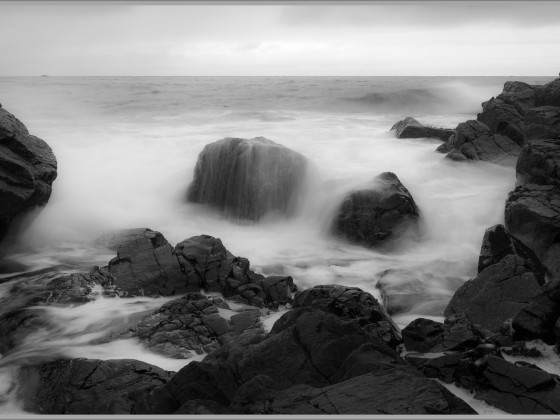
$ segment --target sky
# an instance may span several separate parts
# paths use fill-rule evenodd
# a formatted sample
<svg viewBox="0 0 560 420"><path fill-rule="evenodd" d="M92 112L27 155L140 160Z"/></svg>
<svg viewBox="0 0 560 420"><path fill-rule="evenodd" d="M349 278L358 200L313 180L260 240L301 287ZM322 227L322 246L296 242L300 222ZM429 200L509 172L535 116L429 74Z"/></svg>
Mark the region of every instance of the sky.
<svg viewBox="0 0 560 420"><path fill-rule="evenodd" d="M128 1L72 2L2 2L0 6L0 76L32 76L44 74L66 76L263 76L374 76L507 75L556 76L560 71L560 1L470 1L361 2L357 4L328 2L227 4L175 2L164 4Z"/></svg>

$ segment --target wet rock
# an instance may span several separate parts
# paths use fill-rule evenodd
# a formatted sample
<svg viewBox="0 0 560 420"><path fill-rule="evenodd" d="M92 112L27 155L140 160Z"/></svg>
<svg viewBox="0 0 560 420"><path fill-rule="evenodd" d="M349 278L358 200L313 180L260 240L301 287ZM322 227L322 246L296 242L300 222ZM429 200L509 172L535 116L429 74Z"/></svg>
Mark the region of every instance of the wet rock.
<svg viewBox="0 0 560 420"><path fill-rule="evenodd" d="M116 252L122 243L133 241L139 239L141 239L145 236L146 232L151 231L151 229L145 228L132 228L128 229L120 229L108 232L99 236L94 239L93 244L98 247L102 247Z"/></svg>
<svg viewBox="0 0 560 420"><path fill-rule="evenodd" d="M560 78L558 78L542 86L537 86L535 90L535 107L546 106L551 106L560 107Z"/></svg>
<svg viewBox="0 0 560 420"><path fill-rule="evenodd" d="M4 355L8 354L11 350L24 343L26 337L35 332L39 329L48 325L48 321L39 312L26 309L18 309L4 314L0 317L0 336L3 338L0 341L0 354Z"/></svg>
<svg viewBox="0 0 560 420"><path fill-rule="evenodd" d="M314 386L322 386L329 385L347 357L362 344L376 342L376 338L367 333L356 320L344 320L332 314L317 309L301 308L293 310L295 317L288 323L284 323L284 328L280 332L276 325L269 338L247 350L237 365L238 373L243 383L260 374L269 376L283 389L298 383L303 383ZM379 345L383 343L377 339Z"/></svg>
<svg viewBox="0 0 560 420"><path fill-rule="evenodd" d="M450 150L456 149L466 158L470 160L479 160L506 165L514 165L520 152L520 146L508 137L500 134L496 134L486 125L480 121L470 120L457 126L455 135L450 138L445 149ZM448 157L459 161L463 159L457 152Z"/></svg>
<svg viewBox="0 0 560 420"><path fill-rule="evenodd" d="M411 117L408 117L403 120L396 123L392 126L391 131L395 131L396 138L436 138L446 142L450 136L454 134L454 130L427 126L420 123L415 119Z"/></svg>
<svg viewBox="0 0 560 420"><path fill-rule="evenodd" d="M200 235L185 240L176 245L175 250L182 271L186 277L187 281L187 290L190 292L199 292L202 288L208 292L221 292L232 270L233 255L226 250L220 239L205 235ZM245 283L249 283L248 278Z"/></svg>
<svg viewBox="0 0 560 420"><path fill-rule="evenodd" d="M160 232L145 229L142 235L137 234L133 235L127 240L119 245L117 251L117 256L110 261L108 267L110 273L114 278L114 283L126 295L170 295L183 293L187 291L185 278L181 270L173 249Z"/></svg>
<svg viewBox="0 0 560 420"><path fill-rule="evenodd" d="M168 302L138 323L136 327L138 338L149 348L153 351L174 358L189 358L196 354L209 353L220 345L218 338L232 329L227 321L219 316L217 307L204 296L192 293L181 298Z"/></svg>
<svg viewBox="0 0 560 420"><path fill-rule="evenodd" d="M543 106L529 110L529 111L525 117L524 126L524 131L525 141L533 139L559 139L558 142L560 142L560 107Z"/></svg>
<svg viewBox="0 0 560 420"><path fill-rule="evenodd" d="M519 185L534 184L560 186L560 140L542 140L529 140L523 148L519 156L516 167L517 183Z"/></svg>
<svg viewBox="0 0 560 420"><path fill-rule="evenodd" d="M493 98L483 103L483 111L477 115L477 120L487 125L494 133L503 135L511 139L518 145L523 145L524 141L523 127L524 123L524 119L529 109L535 107L535 87L522 82L506 82L503 92L495 98Z"/></svg>
<svg viewBox="0 0 560 420"><path fill-rule="evenodd" d="M478 333L473 326L472 323L462 315L456 316L452 315L447 317L444 324L444 332L440 343L435 345L430 351L433 352L456 351L463 351L474 348L481 344L481 340Z"/></svg>
<svg viewBox="0 0 560 420"><path fill-rule="evenodd" d="M442 341L445 329L444 324L424 318L417 318L408 325L402 330L402 336L407 351L412 352L427 352Z"/></svg>
<svg viewBox="0 0 560 420"><path fill-rule="evenodd" d="M549 185L528 184L517 188L509 194L506 204L505 215L505 225L508 231L533 250L539 259L548 270L552 276L560 276L560 267L556 268L557 261L560 256L560 188Z"/></svg>
<svg viewBox="0 0 560 420"><path fill-rule="evenodd" d="M463 162L469 160L463 153L456 149L453 149L446 154L445 158L458 162Z"/></svg>
<svg viewBox="0 0 560 420"><path fill-rule="evenodd" d="M529 365L518 362L514 364L508 362L501 358L494 356L488 356L481 365L483 379L479 385L482 389L476 394L478 398L509 413L516 414L529 414L533 415L544 414L560 414L560 379L540 369L533 365Z"/></svg>
<svg viewBox="0 0 560 420"><path fill-rule="evenodd" d="M445 267L450 265L446 262L435 261L430 266L430 270L426 270L425 265L412 267L405 269L387 269L377 275L378 280L375 285L380 291L384 307L390 315L402 313L409 313L439 316L448 304L450 295L465 282L465 278L447 276L439 273L451 272L455 267Z"/></svg>
<svg viewBox="0 0 560 420"><path fill-rule="evenodd" d="M489 266L499 263L503 258L509 255L517 255L525 261L524 264L534 272L540 281L544 280L545 270L533 251L526 246L519 240L513 236L505 229L504 225L498 224L486 229L482 242L478 265L478 271L479 273Z"/></svg>
<svg viewBox="0 0 560 420"><path fill-rule="evenodd" d="M89 359L63 359L23 368L21 379L24 408L27 411L39 414L130 414L137 402L142 399L144 394L156 387L166 383L170 379L171 374L155 366L135 360L109 360L105 361Z"/></svg>
<svg viewBox="0 0 560 420"><path fill-rule="evenodd" d="M278 307L278 305L283 305L292 302L292 293L297 292L297 286L294 285L292 276L271 276L260 280L256 280L255 284L261 288L265 295L265 303L270 307Z"/></svg>
<svg viewBox="0 0 560 420"><path fill-rule="evenodd" d="M518 339L531 340L536 339L540 339L549 344L560 344L560 332L557 327L560 317L560 280L558 279L548 283L541 292L534 296L517 314L514 318L512 324L514 331L514 336Z"/></svg>
<svg viewBox="0 0 560 420"><path fill-rule="evenodd" d="M430 378L436 378L446 383L451 383L458 382L464 385L473 385L475 381L474 377L470 371L469 365L471 361L468 356L468 352L448 352L444 353L408 354L405 357L406 361L416 368L426 376Z"/></svg>
<svg viewBox="0 0 560 420"><path fill-rule="evenodd" d="M268 213L275 212L285 215L290 215L301 190L307 167L307 160L303 155L262 137L257 137L252 139L226 138L207 145L199 155L194 174L194 178L188 190L187 197L190 202L208 204L237 219L259 220Z"/></svg>
<svg viewBox="0 0 560 420"><path fill-rule="evenodd" d="M418 373L413 367L400 366L393 369L358 376L336 384L320 388L304 385L300 385L278 392L269 394L265 400L243 407L243 413L262 414L322 415L329 414L343 415L408 414L476 414L473 409L442 386Z"/></svg>
<svg viewBox="0 0 560 420"><path fill-rule="evenodd" d="M474 278L466 282L456 291L444 312L444 316L458 315L465 316L468 321L490 331L495 332L499 331L505 321L509 320L539 291L544 283L544 270L532 251L508 233L502 225L497 225L487 229L484 237L479 262L479 274Z"/></svg>
<svg viewBox="0 0 560 420"><path fill-rule="evenodd" d="M57 176L57 161L50 147L41 139L30 134L24 124L13 115L4 109L0 107L0 240L5 237L9 229L16 232L26 226L23 226L25 216L29 216L32 211L46 205L50 197L53 183Z"/></svg>
<svg viewBox="0 0 560 420"><path fill-rule="evenodd" d="M396 175L390 172L386 172L379 175L373 180L370 188L351 192L342 202L333 221L333 233L353 243L369 247L389 246L407 233L417 228L419 217L419 211L410 193L400 181Z"/></svg>
<svg viewBox="0 0 560 420"><path fill-rule="evenodd" d="M372 295L358 288L336 285L319 285L295 294L293 304L293 308L304 308L308 307L317 308L335 315L344 319L355 319L371 333L380 338L392 348L402 342L402 337L399 329L383 307ZM277 321L272 330L274 332L276 328L282 328L282 318Z"/></svg>

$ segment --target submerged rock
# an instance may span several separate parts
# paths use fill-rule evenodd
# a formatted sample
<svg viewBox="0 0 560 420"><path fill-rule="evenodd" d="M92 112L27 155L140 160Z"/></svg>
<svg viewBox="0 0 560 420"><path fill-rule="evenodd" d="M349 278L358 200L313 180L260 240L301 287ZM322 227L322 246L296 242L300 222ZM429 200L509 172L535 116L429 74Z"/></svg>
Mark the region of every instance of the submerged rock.
<svg viewBox="0 0 560 420"><path fill-rule="evenodd" d="M17 230L22 222L23 217L35 209L46 205L50 197L53 183L57 176L57 161L51 149L46 142L39 138L29 134L27 128L12 114L0 107L0 240L5 237L9 229Z"/></svg>
<svg viewBox="0 0 560 420"><path fill-rule="evenodd" d="M390 172L385 172L374 178L370 188L351 192L343 201L340 206L333 222L333 230L334 234L343 238L350 242L368 247L374 247L394 245L396 240L411 230L418 227L419 211L410 193L400 181L396 175Z"/></svg>
<svg viewBox="0 0 560 420"><path fill-rule="evenodd" d="M454 134L454 130L427 126L420 123L415 119L411 117L408 117L403 120L396 123L392 126L391 131L395 131L396 138L436 138L446 142L450 136Z"/></svg>
<svg viewBox="0 0 560 420"><path fill-rule="evenodd" d="M486 230L483 242L479 264L479 272L476 277L466 282L456 291L444 312L445 317L456 315L465 316L469 322L493 332L499 331L504 322L514 317L517 313L541 288L544 283L544 270L533 252L506 231L502 225L497 225Z"/></svg>
<svg viewBox="0 0 560 420"><path fill-rule="evenodd" d="M194 178L188 190L187 197L190 202L210 205L237 219L259 220L268 213L275 212L284 215L291 215L301 190L307 169L307 159L301 154L263 137L257 137L252 139L226 138L207 145L199 155L194 174Z"/></svg>
<svg viewBox="0 0 560 420"><path fill-rule="evenodd" d="M62 359L34 366L24 367L20 375L24 407L26 411L42 414L86 414L90 415L99 414L130 414L137 402L152 389L165 383L171 378L171 374L155 366L135 360L109 360L105 361L89 359Z"/></svg>

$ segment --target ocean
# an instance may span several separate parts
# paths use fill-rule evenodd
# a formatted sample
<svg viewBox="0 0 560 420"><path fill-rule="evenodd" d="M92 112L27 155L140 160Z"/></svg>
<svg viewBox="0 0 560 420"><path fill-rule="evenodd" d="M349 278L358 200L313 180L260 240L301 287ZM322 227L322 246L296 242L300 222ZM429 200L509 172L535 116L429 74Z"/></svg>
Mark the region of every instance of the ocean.
<svg viewBox="0 0 560 420"><path fill-rule="evenodd" d="M25 265L21 273L0 274L0 305L17 307L17 283L39 286L63 274L89 270L94 265L104 266L115 254L94 246L94 238L113 229L144 227L160 231L172 245L194 235L206 234L218 237L233 254L249 258L253 270L268 275L291 275L299 289L330 283L357 286L381 299L380 283L392 291L410 296L407 306L393 315L400 327L420 316L438 320L456 288L475 275L484 229L503 221L505 200L515 184L515 169L482 162L456 163L433 151L441 142L431 139L397 139L389 131L393 124L409 115L429 125L452 128L481 112L481 103L500 93L507 79L543 84L554 77L503 77L0 77L0 101L3 107L18 117L32 133L48 142L58 159L58 174L50 201L17 243L9 244L6 259ZM225 137L253 138L260 135L304 154L312 163L313 170L296 216L290 219L270 217L256 224L233 221L206 207L185 202L199 152L205 145ZM47 307L37 308L52 325L31 334L23 345L0 358L0 413L19 413L17 394L17 369L22 364L55 357L136 358L176 372L189 360L170 359L149 352L133 339L93 344L107 328L126 323L134 314L161 306L168 298L101 299L73 308ZM386 171L394 172L409 190L420 208L423 234L420 241L405 242L393 253L382 253L343 242L329 235L329 226L337 206L345 194Z"/></svg>

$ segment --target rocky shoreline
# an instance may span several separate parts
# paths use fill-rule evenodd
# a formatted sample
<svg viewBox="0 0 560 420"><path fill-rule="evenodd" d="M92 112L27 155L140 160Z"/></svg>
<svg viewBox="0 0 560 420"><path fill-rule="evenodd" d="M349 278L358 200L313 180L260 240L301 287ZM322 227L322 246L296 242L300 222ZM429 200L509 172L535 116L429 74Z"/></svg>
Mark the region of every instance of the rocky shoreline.
<svg viewBox="0 0 560 420"><path fill-rule="evenodd" d="M516 165L517 186L504 200L504 224L488 227L482 241L477 275L459 287L444 310L444 323L419 317L400 331L384 305L359 288L330 283L299 291L292 276L266 276L252 271L249 259L231 254L219 238L201 234L171 245L162 233L146 228L131 229L98 238L98 245L117 253L107 265L51 279L44 288L19 285L17 304L7 302L0 314L0 353L5 357L24 343L27 336L47 323L31 306L84 304L100 295L126 299L139 296L175 296L159 308L132 319L125 328L111 329L97 342L136 337L150 351L180 360L206 355L202 361L193 361L175 373L135 360L54 359L24 366L19 373L19 394L26 412L45 414L434 414L459 415L477 412L443 384L454 385L508 414L560 414L560 377L537 366L542 357L536 345L553 347L552 357L560 358L560 78L540 87L507 81L501 94L482 104L482 113L452 129L427 128L411 117L392 126L397 138L437 138L445 142L436 149L457 165L479 160L502 165ZM289 217L307 162L303 156L261 137L249 140L227 138L208 146L202 151L188 195L190 201L213 207L231 217L258 221L266 212L279 211ZM372 183L371 189L353 190L342 201L332 225L332 235L355 244L387 251L404 236L416 236L422 211L394 173L382 173ZM13 200L1 200L6 227L34 207L46 204L56 173L56 159L44 142L29 135L23 124L0 107L0 147L5 148L3 170L10 174L0 186L0 194L31 198L11 213ZM279 310L282 314L268 331L261 318ZM521 356L534 362L512 361L510 356ZM224 153L240 160L228 162Z"/></svg>

